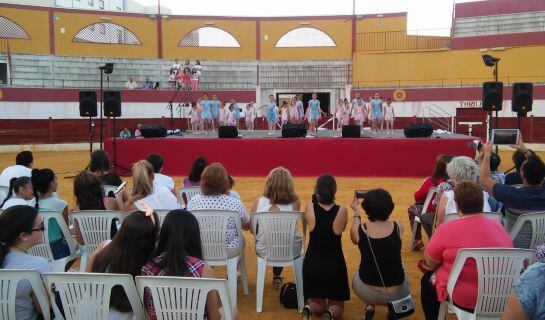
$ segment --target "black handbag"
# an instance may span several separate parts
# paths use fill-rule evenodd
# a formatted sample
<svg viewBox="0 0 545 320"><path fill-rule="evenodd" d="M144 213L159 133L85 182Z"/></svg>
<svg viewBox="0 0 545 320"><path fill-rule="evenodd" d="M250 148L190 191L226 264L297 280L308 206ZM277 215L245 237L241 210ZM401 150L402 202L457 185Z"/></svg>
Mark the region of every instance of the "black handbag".
<svg viewBox="0 0 545 320"><path fill-rule="evenodd" d="M290 309L298 309L297 291L296 286L294 283L287 283L282 286L282 287L280 291L280 302L285 308Z"/></svg>

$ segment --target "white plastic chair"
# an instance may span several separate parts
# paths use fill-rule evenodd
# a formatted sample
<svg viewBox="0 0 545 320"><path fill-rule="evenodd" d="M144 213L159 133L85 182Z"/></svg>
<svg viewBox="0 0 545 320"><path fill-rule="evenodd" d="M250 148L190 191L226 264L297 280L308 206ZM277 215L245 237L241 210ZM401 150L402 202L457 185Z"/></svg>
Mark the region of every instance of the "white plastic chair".
<svg viewBox="0 0 545 320"><path fill-rule="evenodd" d="M256 312L262 312L263 308L263 294L266 268L267 266L280 267L293 267L295 275L298 303L298 309L300 313L304 305L303 284L302 269L304 254L304 248L306 233L306 223L303 213L299 212L263 212L253 214L251 217L252 233L256 236L258 227L264 235L265 254L263 258L257 255ZM301 220L303 235L302 247L300 253L294 252L295 234L297 230L297 225L299 220Z"/></svg>
<svg viewBox="0 0 545 320"><path fill-rule="evenodd" d="M16 320L16 291L18 283L25 280L29 282L40 306L44 319L50 319L50 312L47 294L40 275L37 271L33 270L7 269L0 269L0 319L5 320Z"/></svg>
<svg viewBox="0 0 545 320"><path fill-rule="evenodd" d="M530 222L532 232L530 241L528 247L523 249L534 249L538 245L545 243L545 212L536 212L532 213L520 215L510 231L511 238L514 240L520 232L526 222Z"/></svg>
<svg viewBox="0 0 545 320"><path fill-rule="evenodd" d="M55 302L55 296L52 289L53 285L60 296L66 320L108 320L111 291L114 286L122 286L131 305L135 319L145 319L142 303L138 296L133 276L126 274L79 273L44 273L43 276L47 289L50 293L50 300ZM61 314L55 303L52 304L57 319L63 319Z"/></svg>
<svg viewBox="0 0 545 320"><path fill-rule="evenodd" d="M103 191L104 189L105 196L108 196L110 191L112 192L116 192L114 191L118 188L117 186L109 185L102 185Z"/></svg>
<svg viewBox="0 0 545 320"><path fill-rule="evenodd" d="M139 298L143 300L143 295L147 287L151 292L154 306L158 320L183 319L203 319L204 317L207 294L211 291L217 291L219 295L225 314L225 320L232 320L232 310L226 280L220 279L196 278L176 277L142 276L136 276L136 285L138 290Z"/></svg>
<svg viewBox="0 0 545 320"><path fill-rule="evenodd" d="M199 222L200 233L201 237L204 260L211 266L221 266L225 265L227 269L227 275L228 285L232 306L236 308L237 302L237 271L239 266L241 271L243 290L244 295L248 295L248 287L246 266L244 248L239 255L231 258L228 257L226 236L229 219L234 220L236 227L237 233L242 239L242 230L240 213L234 211L214 210L196 210L192 212Z"/></svg>
<svg viewBox="0 0 545 320"><path fill-rule="evenodd" d="M178 197L180 204L188 206L187 205L193 196L194 196L201 193L200 187L181 187L178 189L178 193L179 197Z"/></svg>
<svg viewBox="0 0 545 320"><path fill-rule="evenodd" d="M159 226L157 227L161 228L163 222L167 214L173 210L161 209L154 209L155 213L158 215L159 219Z"/></svg>
<svg viewBox="0 0 545 320"><path fill-rule="evenodd" d="M425 213L426 213L429 206L434 197L438 192L438 188L437 187L433 187L431 188L430 188L425 199L420 215L414 217L414 220L412 230L411 245L411 249L413 249L414 248L415 238L417 230L419 224L421 224L420 216Z"/></svg>
<svg viewBox="0 0 545 320"><path fill-rule="evenodd" d="M520 274L524 267L524 260L532 258L533 254L531 250L524 249L502 248L472 248L470 249L459 249L457 255L449 276L447 286L448 297L452 297L455 285L467 259L474 259L476 263L478 276L478 293L477 302L474 313L470 313L456 307L450 298L445 302L441 303L438 319L441 320L445 319L447 309L452 310L459 319L481 319L486 318L495 319L499 319L506 305L514 283L518 281Z"/></svg>
<svg viewBox="0 0 545 320"><path fill-rule="evenodd" d="M32 247L28 253L34 256L39 256L48 260L54 272L64 272L67 264L71 261L76 259L82 255L77 251L77 247L73 240L71 233L61 213L50 211L39 211L39 215L43 220L44 231L41 243ZM54 260L52 251L50 246L49 231L49 222L51 219L55 220L59 226L68 246L70 254L66 257L56 260Z"/></svg>
<svg viewBox="0 0 545 320"><path fill-rule="evenodd" d="M9 191L9 188L5 186L0 186L0 204L2 203L7 196Z"/></svg>
<svg viewBox="0 0 545 320"><path fill-rule="evenodd" d="M71 213L71 218L75 221L77 221L84 243L83 247L84 251L80 263L80 272L86 271L85 270L88 260L90 256L97 248L100 243L111 238L112 221L117 220L120 224L127 214L123 212L118 211L96 210L98 211L90 210L85 210Z"/></svg>
<svg viewBox="0 0 545 320"><path fill-rule="evenodd" d="M485 213L481 213L480 215L484 216L491 219L495 220L501 223L503 223L503 217L501 213L497 212L487 212ZM459 218L458 214L446 214L444 219L444 223L447 222L459 219Z"/></svg>

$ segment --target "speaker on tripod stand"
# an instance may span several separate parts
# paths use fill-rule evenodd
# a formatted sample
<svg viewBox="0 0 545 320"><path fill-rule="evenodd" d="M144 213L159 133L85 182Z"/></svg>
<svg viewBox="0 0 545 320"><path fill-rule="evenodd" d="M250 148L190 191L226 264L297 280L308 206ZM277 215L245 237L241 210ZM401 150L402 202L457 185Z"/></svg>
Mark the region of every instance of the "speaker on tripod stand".
<svg viewBox="0 0 545 320"><path fill-rule="evenodd" d="M117 135L116 126L116 118L121 116L121 98L120 91L103 91L103 101L104 115L109 118L113 118L113 162L114 172L116 175L118 166L126 172L130 172L131 170L125 167L120 166L117 162L117 156L116 139Z"/></svg>
<svg viewBox="0 0 545 320"><path fill-rule="evenodd" d="M94 126L92 122L92 117L97 117L97 97L95 91L79 91L79 108L81 117L89 118L89 151L91 155L93 146L93 132Z"/></svg>

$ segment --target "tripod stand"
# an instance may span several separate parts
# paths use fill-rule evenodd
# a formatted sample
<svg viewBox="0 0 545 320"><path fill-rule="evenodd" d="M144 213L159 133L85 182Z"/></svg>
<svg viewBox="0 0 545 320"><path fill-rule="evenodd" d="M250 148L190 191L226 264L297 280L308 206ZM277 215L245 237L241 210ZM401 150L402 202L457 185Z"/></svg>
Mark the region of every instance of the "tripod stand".
<svg viewBox="0 0 545 320"><path fill-rule="evenodd" d="M120 167L123 171L124 172L120 175L123 175L127 173L131 173L131 171L129 168L119 165L117 161L117 149L116 147L117 143L116 139L117 135L116 130L116 118L114 115L113 117L113 162L114 172L117 176L117 168Z"/></svg>
<svg viewBox="0 0 545 320"><path fill-rule="evenodd" d="M171 99L167 105L165 109L170 110L170 128L173 132L174 130L174 120L173 107L173 103L177 96L180 88L177 84L176 86L176 90Z"/></svg>
<svg viewBox="0 0 545 320"><path fill-rule="evenodd" d="M93 148L93 139L94 125L92 122L92 117L89 117L89 139L88 137L89 145L89 150L90 154L92 154Z"/></svg>

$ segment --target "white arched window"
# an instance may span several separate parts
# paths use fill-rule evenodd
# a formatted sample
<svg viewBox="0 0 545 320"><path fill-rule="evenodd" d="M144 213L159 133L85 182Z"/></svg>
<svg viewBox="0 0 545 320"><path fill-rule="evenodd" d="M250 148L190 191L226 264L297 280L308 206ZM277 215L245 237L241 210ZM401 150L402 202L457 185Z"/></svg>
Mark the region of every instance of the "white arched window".
<svg viewBox="0 0 545 320"><path fill-rule="evenodd" d="M328 35L324 32L318 29L310 27L300 27L295 29L288 32L281 37L276 44L275 47L280 48L305 47L335 47L336 45L333 39Z"/></svg>
<svg viewBox="0 0 545 320"><path fill-rule="evenodd" d="M113 44L136 45L141 45L141 43L137 36L131 31L120 25L112 23L95 23L82 29L74 36L73 41L80 42Z"/></svg>
<svg viewBox="0 0 545 320"><path fill-rule="evenodd" d="M237 48L241 47L238 41L231 34L224 30L216 27L201 27L190 32L183 37L179 43L179 47L216 47Z"/></svg>
<svg viewBox="0 0 545 320"><path fill-rule="evenodd" d="M18 24L12 20L2 16L0 16L0 38L21 39L30 39L30 37L26 31Z"/></svg>

